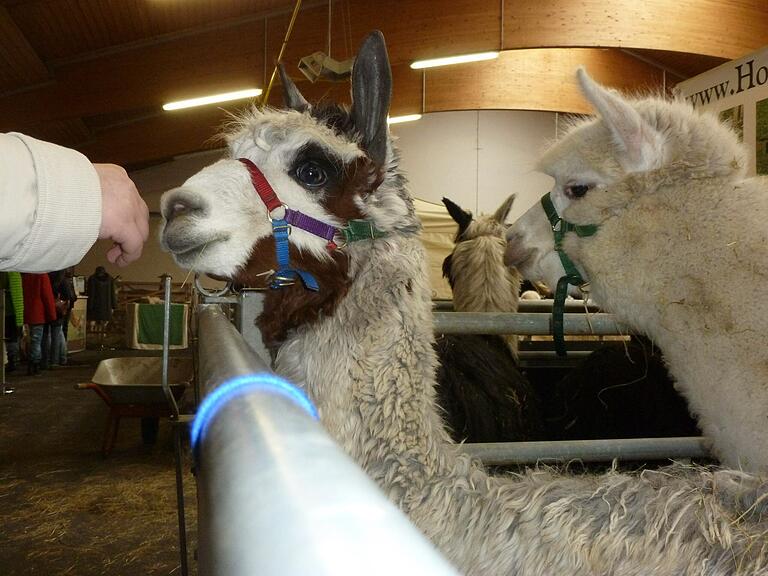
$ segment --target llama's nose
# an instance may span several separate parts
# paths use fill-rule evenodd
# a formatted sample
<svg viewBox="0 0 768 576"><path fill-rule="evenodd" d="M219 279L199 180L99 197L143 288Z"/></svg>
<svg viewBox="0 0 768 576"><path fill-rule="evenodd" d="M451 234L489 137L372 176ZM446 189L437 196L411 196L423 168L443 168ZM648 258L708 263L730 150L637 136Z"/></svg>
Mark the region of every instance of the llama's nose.
<svg viewBox="0 0 768 576"><path fill-rule="evenodd" d="M503 259L505 264L508 266L517 266L526 260L531 255L532 250L525 245L523 236L511 230L507 232L506 237L507 243Z"/></svg>
<svg viewBox="0 0 768 576"><path fill-rule="evenodd" d="M162 202L162 214L165 220L169 222L178 217L203 214L206 210L206 204L200 197L190 191L180 188L167 192L164 196Z"/></svg>

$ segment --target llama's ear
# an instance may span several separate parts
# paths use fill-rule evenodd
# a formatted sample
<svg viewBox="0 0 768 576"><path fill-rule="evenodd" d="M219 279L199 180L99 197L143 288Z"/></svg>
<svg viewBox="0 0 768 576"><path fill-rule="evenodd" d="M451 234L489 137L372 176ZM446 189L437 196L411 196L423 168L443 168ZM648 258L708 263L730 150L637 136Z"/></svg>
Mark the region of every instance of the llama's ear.
<svg viewBox="0 0 768 576"><path fill-rule="evenodd" d="M370 158L381 167L386 160L388 133L387 118L391 98L392 80L390 67L383 34L379 31L374 31L366 37L355 60L352 73L352 116L355 127L362 136L362 145Z"/></svg>
<svg viewBox="0 0 768 576"><path fill-rule="evenodd" d="M493 219L500 224L504 225L512 206L515 199L515 193L509 196L493 215Z"/></svg>
<svg viewBox="0 0 768 576"><path fill-rule="evenodd" d="M652 127L645 122L634 108L615 91L604 88L595 82L582 67L577 70L577 77L582 91L586 98L595 108L611 131L614 138L626 155L626 168L632 171L640 171L652 168L657 164L661 153L660 146L660 137Z"/></svg>
<svg viewBox="0 0 768 576"><path fill-rule="evenodd" d="M452 289L454 284L452 276L452 260L453 252L444 259L442 266L442 273L443 277L447 279Z"/></svg>
<svg viewBox="0 0 768 576"><path fill-rule="evenodd" d="M473 218L472 213L464 210L456 204L447 198L443 197L442 201L451 216L459 226L457 237L461 235L466 230Z"/></svg>
<svg viewBox="0 0 768 576"><path fill-rule="evenodd" d="M300 92L288 74L281 62L278 67L280 77L283 88L283 94L286 107L301 112L306 112L309 108L309 104Z"/></svg>

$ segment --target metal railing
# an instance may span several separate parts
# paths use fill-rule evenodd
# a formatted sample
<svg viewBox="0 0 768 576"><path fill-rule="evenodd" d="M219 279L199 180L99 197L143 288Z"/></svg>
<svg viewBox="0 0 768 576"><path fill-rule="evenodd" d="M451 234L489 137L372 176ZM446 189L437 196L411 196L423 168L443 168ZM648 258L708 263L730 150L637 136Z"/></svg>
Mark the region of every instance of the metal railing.
<svg viewBox="0 0 768 576"><path fill-rule="evenodd" d="M313 408L300 390L271 374L263 360L256 356L217 305L199 306L199 379L204 397L191 430L198 482L199 570L201 574L234 576L258 574L264 576L332 575L457 574L451 566L349 457L334 443L313 415Z"/></svg>
<svg viewBox="0 0 768 576"><path fill-rule="evenodd" d="M7 391L6 384L6 376L5 367L6 353L5 330L5 289L0 289L0 397L5 395Z"/></svg>
<svg viewBox="0 0 768 576"><path fill-rule="evenodd" d="M485 465L509 465L532 464L539 462L567 462L575 459L584 462L602 462L618 459L624 461L637 461L711 457L708 449L709 441L703 437L667 437L657 438L600 439L586 440L463 444L462 449L471 456L481 459Z"/></svg>
<svg viewBox="0 0 768 576"><path fill-rule="evenodd" d="M547 313L517 313L433 312L435 332L446 334L504 334L527 335L552 335L552 315ZM601 313L587 315L583 313L565 313L564 318L564 334L569 335L606 335L627 334L630 330L618 322L613 315Z"/></svg>

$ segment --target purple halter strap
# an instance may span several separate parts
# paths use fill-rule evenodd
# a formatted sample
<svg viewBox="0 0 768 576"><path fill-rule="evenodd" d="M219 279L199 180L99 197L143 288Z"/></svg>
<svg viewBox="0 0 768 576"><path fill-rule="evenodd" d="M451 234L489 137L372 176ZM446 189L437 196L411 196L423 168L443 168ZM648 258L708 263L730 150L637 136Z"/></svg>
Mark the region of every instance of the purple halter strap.
<svg viewBox="0 0 768 576"><path fill-rule="evenodd" d="M337 228L298 211L286 208L285 220L290 224L326 240L328 249L332 251L338 247L334 240L335 235L340 232Z"/></svg>

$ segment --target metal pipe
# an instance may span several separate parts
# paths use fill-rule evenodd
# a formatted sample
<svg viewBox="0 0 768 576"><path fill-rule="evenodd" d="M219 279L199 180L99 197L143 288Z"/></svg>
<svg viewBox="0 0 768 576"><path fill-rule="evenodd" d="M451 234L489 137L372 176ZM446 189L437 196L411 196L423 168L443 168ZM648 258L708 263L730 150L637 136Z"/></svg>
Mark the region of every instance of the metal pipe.
<svg viewBox="0 0 768 576"><path fill-rule="evenodd" d="M174 454L177 506L177 516L179 536L179 544L180 570L181 576L188 576L189 572L188 565L187 540L185 512L184 487L183 483L182 462L182 442L181 423L177 421L173 422Z"/></svg>
<svg viewBox="0 0 768 576"><path fill-rule="evenodd" d="M5 289L0 287L0 390L4 396L6 393L6 378L5 365L6 355L5 332Z"/></svg>
<svg viewBox="0 0 768 576"><path fill-rule="evenodd" d="M519 300L517 312L544 312L551 313L553 308L554 299L542 299L540 300ZM581 313L585 313L585 304L583 300L566 300L565 305L566 312ZM600 311L599 307L592 303L587 303L586 310L592 313L596 313Z"/></svg>
<svg viewBox="0 0 768 576"><path fill-rule="evenodd" d="M286 47L289 40L297 17L301 7L302 0L297 0L282 44L275 63L270 79L262 96L261 103L261 107L267 106L270 93L275 79L279 64L282 62L282 58Z"/></svg>
<svg viewBox="0 0 768 576"><path fill-rule="evenodd" d="M199 561L201 574L235 576L258 574L264 576L334 575L457 574L407 518L381 494L377 487L331 439L312 414L313 408L298 389L270 374L263 360L257 357L216 305L201 305L199 313L200 379L207 396L199 409L193 428L193 448L196 455L199 503Z"/></svg>
<svg viewBox="0 0 768 576"><path fill-rule="evenodd" d="M554 301L551 299L543 299L539 300L519 300L518 307L516 312L520 313L527 312L544 312L551 313ZM565 305L566 312L581 313L585 312L584 300L566 300ZM454 304L453 300L436 300L432 302L433 311L454 311ZM600 311L599 307L592 303L588 303L586 309L591 313L596 313Z"/></svg>
<svg viewBox="0 0 768 576"><path fill-rule="evenodd" d="M455 312L434 312L434 329L436 333L451 334L505 334L528 335L552 335L552 318L550 314L528 313L477 313ZM604 335L627 334L628 328L618 323L612 314L564 314L565 335Z"/></svg>
<svg viewBox="0 0 768 576"><path fill-rule="evenodd" d="M163 275L164 291L163 337L162 352L162 388L167 401L173 412L173 418L178 420L179 412L178 406L169 386L168 379L168 369L170 344L169 340L170 326L171 292L171 275Z"/></svg>
<svg viewBox="0 0 768 576"><path fill-rule="evenodd" d="M468 444L462 444L462 449L473 457L478 457L485 465L498 465L527 464L539 462L580 460L584 462L599 462L610 461L615 458L626 461L636 461L711 457L708 448L710 441L704 437L669 437L663 438L614 439L527 442Z"/></svg>
<svg viewBox="0 0 768 576"><path fill-rule="evenodd" d="M170 342L171 279L170 275L164 274L162 278L164 287L163 341L162 348L162 375L161 382L163 391L172 413L174 442L174 457L176 481L177 515L179 536L180 570L182 576L188 576L188 560L186 540L186 528L183 485L181 435L179 425L179 409L168 382L168 373Z"/></svg>

